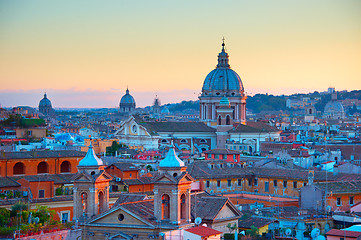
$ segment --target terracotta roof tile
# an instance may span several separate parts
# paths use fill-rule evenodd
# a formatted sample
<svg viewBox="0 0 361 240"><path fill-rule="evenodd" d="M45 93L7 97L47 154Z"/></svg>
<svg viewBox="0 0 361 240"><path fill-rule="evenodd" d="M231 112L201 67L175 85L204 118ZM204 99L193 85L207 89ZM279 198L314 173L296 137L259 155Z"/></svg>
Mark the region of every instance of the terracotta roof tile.
<svg viewBox="0 0 361 240"><path fill-rule="evenodd" d="M203 237L208 237L221 234L223 233L214 229L203 226L198 226L196 227L191 228L184 230Z"/></svg>

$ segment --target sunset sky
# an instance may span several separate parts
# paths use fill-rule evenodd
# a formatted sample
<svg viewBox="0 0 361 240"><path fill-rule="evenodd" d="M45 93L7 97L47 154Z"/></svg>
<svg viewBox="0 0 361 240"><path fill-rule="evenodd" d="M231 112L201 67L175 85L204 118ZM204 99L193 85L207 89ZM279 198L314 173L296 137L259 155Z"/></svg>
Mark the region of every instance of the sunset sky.
<svg viewBox="0 0 361 240"><path fill-rule="evenodd" d="M330 85L338 90L361 90L361 0L307 0L297 1L257 0L213 1L209 0L189 1L128 0L86 1L62 0L44 1L0 0L0 105L4 107L23 105L36 107L46 91L54 107L116 107L128 86L139 107L151 105L157 93L162 104L184 100L196 100L206 75L215 67L223 35L226 40L226 47L230 57L230 65L241 77L247 94L252 95L257 93L286 94L301 92L325 91Z"/></svg>

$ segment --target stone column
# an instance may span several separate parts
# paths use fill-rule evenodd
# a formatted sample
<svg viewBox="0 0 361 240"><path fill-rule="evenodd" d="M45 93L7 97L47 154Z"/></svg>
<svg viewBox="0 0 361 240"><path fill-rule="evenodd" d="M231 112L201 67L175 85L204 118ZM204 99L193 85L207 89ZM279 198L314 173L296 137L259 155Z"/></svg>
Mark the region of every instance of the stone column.
<svg viewBox="0 0 361 240"><path fill-rule="evenodd" d="M179 218L180 215L179 200L180 202L179 197L178 190L174 189L173 188L170 202L170 221L174 223L174 224L178 224L180 223Z"/></svg>
<svg viewBox="0 0 361 240"><path fill-rule="evenodd" d="M88 217L90 214L90 218L91 218L96 215L97 215L98 211L98 206L97 202L96 189L94 188L89 188L89 194L90 196L88 200L89 208L87 208L91 211L88 211Z"/></svg>
<svg viewBox="0 0 361 240"><path fill-rule="evenodd" d="M79 207L77 187L74 187L73 190L73 220L77 220L79 217L79 212L78 214L79 208Z"/></svg>

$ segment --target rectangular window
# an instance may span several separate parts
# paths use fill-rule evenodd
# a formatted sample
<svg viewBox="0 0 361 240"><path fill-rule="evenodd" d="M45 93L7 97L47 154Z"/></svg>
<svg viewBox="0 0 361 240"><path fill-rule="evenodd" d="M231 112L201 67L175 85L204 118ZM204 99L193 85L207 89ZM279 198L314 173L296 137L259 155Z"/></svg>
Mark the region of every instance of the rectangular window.
<svg viewBox="0 0 361 240"><path fill-rule="evenodd" d="M221 181L219 180L217 180L217 187L221 187Z"/></svg>
<svg viewBox="0 0 361 240"><path fill-rule="evenodd" d="M255 178L254 181L254 185L257 186L258 186L258 178Z"/></svg>
<svg viewBox="0 0 361 240"><path fill-rule="evenodd" d="M219 159L219 154L215 154L215 159Z"/></svg>
<svg viewBox="0 0 361 240"><path fill-rule="evenodd" d="M293 183L293 188L296 189L297 187L297 182L295 180Z"/></svg>
<svg viewBox="0 0 361 240"><path fill-rule="evenodd" d="M308 184L305 182L304 181L303 186L306 186Z"/></svg>
<svg viewBox="0 0 361 240"><path fill-rule="evenodd" d="M130 172L129 177L132 177L132 173L131 174Z"/></svg>
<svg viewBox="0 0 361 240"><path fill-rule="evenodd" d="M336 200L336 204L337 206L341 206L342 204L341 199L339 196Z"/></svg>
<svg viewBox="0 0 361 240"><path fill-rule="evenodd" d="M238 186L242 186L242 179L238 179Z"/></svg>
<svg viewBox="0 0 361 240"><path fill-rule="evenodd" d="M269 192L269 182L265 182L265 192Z"/></svg>
<svg viewBox="0 0 361 240"><path fill-rule="evenodd" d="M209 188L210 186L210 181L206 181L206 187Z"/></svg>
<svg viewBox="0 0 361 240"><path fill-rule="evenodd" d="M66 212L61 212L61 222L64 223L68 222L69 220L69 212L68 211Z"/></svg>
<svg viewBox="0 0 361 240"><path fill-rule="evenodd" d="M252 179L249 178L248 181L248 186L252 186Z"/></svg>
<svg viewBox="0 0 361 240"><path fill-rule="evenodd" d="M349 198L349 204L352 205L354 204L354 198L355 197L351 196Z"/></svg>
<svg viewBox="0 0 361 240"><path fill-rule="evenodd" d="M231 181L232 180L228 179L228 187L231 187L232 183L231 185Z"/></svg>
<svg viewBox="0 0 361 240"><path fill-rule="evenodd" d="M208 154L208 158L211 159L212 158L212 154Z"/></svg>
<svg viewBox="0 0 361 240"><path fill-rule="evenodd" d="M273 183L274 187L277 187L277 180L273 180Z"/></svg>
<svg viewBox="0 0 361 240"><path fill-rule="evenodd" d="M39 194L38 198L44 198L45 196L45 190L39 190Z"/></svg>
<svg viewBox="0 0 361 240"><path fill-rule="evenodd" d="M287 181L283 181L283 187L286 188L287 188Z"/></svg>

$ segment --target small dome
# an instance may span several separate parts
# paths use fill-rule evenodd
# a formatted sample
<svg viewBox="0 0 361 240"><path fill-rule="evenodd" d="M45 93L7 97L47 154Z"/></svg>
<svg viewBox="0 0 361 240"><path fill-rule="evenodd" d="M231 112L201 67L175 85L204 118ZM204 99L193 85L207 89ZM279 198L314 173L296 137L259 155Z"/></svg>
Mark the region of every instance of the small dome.
<svg viewBox="0 0 361 240"><path fill-rule="evenodd" d="M219 102L220 106L230 106L230 102L228 98L225 96L220 100L220 104Z"/></svg>
<svg viewBox="0 0 361 240"><path fill-rule="evenodd" d="M127 88L126 93L121 99L120 104L135 104L135 101L132 95L129 94L129 90Z"/></svg>
<svg viewBox="0 0 361 240"><path fill-rule="evenodd" d="M88 151L85 157L79 162L78 166L101 166L103 165L103 161L99 158L96 155L93 149L92 143L91 145L90 143L88 150Z"/></svg>
<svg viewBox="0 0 361 240"><path fill-rule="evenodd" d="M47 95L45 92L44 97L39 103L39 108L44 107L52 107L51 102L47 97Z"/></svg>
<svg viewBox="0 0 361 240"><path fill-rule="evenodd" d="M161 111L162 114L169 115L170 113L169 108L168 110L167 106L164 106Z"/></svg>
<svg viewBox="0 0 361 240"><path fill-rule="evenodd" d="M177 157L173 144L172 146L169 150L166 157L159 163L159 167L184 167L185 165L183 161Z"/></svg>

